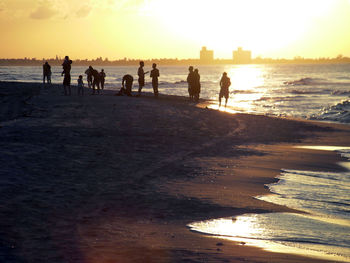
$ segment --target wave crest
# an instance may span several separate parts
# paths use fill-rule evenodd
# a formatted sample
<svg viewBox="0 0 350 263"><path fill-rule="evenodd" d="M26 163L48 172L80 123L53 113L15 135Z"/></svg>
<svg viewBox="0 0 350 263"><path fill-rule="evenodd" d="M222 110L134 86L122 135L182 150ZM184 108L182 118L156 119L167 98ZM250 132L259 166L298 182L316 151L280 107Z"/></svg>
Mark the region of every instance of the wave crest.
<svg viewBox="0 0 350 263"><path fill-rule="evenodd" d="M300 78L302 79L291 81L286 81L282 84L289 85L293 85L291 86L300 85L309 85L314 83L317 79L309 78Z"/></svg>
<svg viewBox="0 0 350 263"><path fill-rule="evenodd" d="M310 115L310 119L321 120L331 121L335 121L345 123L350 123L350 101L348 100L342 102L324 109L322 111L320 114L315 114L311 116Z"/></svg>

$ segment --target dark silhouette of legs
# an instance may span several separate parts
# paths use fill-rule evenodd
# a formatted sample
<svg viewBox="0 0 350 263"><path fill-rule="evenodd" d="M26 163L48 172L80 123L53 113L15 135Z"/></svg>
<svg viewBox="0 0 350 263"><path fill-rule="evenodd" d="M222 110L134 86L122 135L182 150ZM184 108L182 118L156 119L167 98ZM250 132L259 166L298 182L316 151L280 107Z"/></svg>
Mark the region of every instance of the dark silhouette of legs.
<svg viewBox="0 0 350 263"><path fill-rule="evenodd" d="M158 97L158 81L153 81L152 84L155 98L156 97Z"/></svg>

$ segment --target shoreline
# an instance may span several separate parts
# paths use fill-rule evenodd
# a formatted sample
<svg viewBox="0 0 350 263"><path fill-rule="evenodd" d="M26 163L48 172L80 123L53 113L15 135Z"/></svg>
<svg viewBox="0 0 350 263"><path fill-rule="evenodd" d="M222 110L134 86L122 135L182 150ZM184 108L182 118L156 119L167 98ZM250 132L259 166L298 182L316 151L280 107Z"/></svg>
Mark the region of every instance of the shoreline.
<svg viewBox="0 0 350 263"><path fill-rule="evenodd" d="M61 95L63 89L57 85L50 89L41 89L41 95L31 98L29 106L24 103L26 115L17 107L12 116L25 116L16 120L2 120L0 132L4 137L0 154L7 162L0 173L21 176L27 180L4 181L7 189L20 193L12 181L23 183L22 190L27 193L16 200L11 192L5 197L4 208L0 210L2 218L9 215L13 222L3 222L12 232L7 232L0 241L13 243L16 248L7 253L34 261L36 257L29 249L36 249L27 244L30 240L38 238L35 245L46 247L38 256L49 255L54 247L58 248L55 257L63 259L68 256L77 257L74 262L93 262L99 258L125 260L122 262L136 262L145 258L152 262L178 262L184 260L215 262L241 262L259 262L267 260L271 262L306 262L304 257L267 252L259 249L226 242L223 247L216 245L220 242L190 232L183 223L213 217L232 216L247 212L290 211L294 210L253 199L256 195L269 193L264 184L275 181L274 173L286 167L320 169L312 161L321 158L324 169L342 169L335 164L340 158L332 154L316 154L309 150L291 149L292 145L298 144L343 143L348 142L350 128L346 125L243 114L230 114L204 108L198 108L188 102L186 97L163 95L154 100L151 94L135 98L110 96L116 91L106 91L103 96L66 97ZM28 214L34 227L25 227L18 216ZM42 229L41 224L36 224L34 220L44 222L45 229L43 235L34 229ZM40 207L53 203L48 216ZM18 83L10 84L5 85L23 86L40 85ZM17 208L21 203L28 204L29 208ZM319 262L319 260L307 258L308 262ZM15 235L22 236L22 240L16 241ZM41 178L42 183L34 182L37 177ZM68 242L70 249L63 245L64 241ZM43 244L46 234L49 242ZM15 155L23 157L21 163ZM40 199L44 197L49 198L47 202ZM4 82L0 82L1 89Z"/></svg>
<svg viewBox="0 0 350 263"><path fill-rule="evenodd" d="M251 238L240 235L240 228L237 233L231 232L235 227L236 222L239 221L237 227L241 227L242 231L247 231L246 235L258 230L245 221L255 221L255 217L267 213L279 214L281 215L286 214L290 217L298 217L313 218L317 220L325 220L325 222L332 222L337 224L346 221L321 218L310 211L306 211L272 202L269 202L268 198L260 199L261 197L273 195L264 183L259 188L259 194L256 192L251 193L245 198L251 198L250 202L250 207L264 207L267 211L251 211L217 217L208 218L191 222L187 226L189 230L199 235L217 239L219 243L226 245L230 242L235 242L238 246L255 247L267 251L278 253L273 258L279 253L293 255L298 258L304 256L308 259L294 259L291 262L321 262L348 262L348 258L341 257L335 253L331 254L309 250L305 248L294 248L293 246L279 245L278 242L269 241L259 237ZM295 146L288 144L282 144L250 146L248 148L269 153L265 156L250 156L242 158L232 172L239 175L233 176L225 173L225 177L228 176L233 180L242 180L242 174L245 178L252 174L262 176L265 180L275 172L275 176L271 177L269 184L278 182L281 171L285 169L291 169L296 170L303 169L315 171L332 172L349 172L349 170L340 164L345 159L333 151L314 150L306 149L300 151ZM224 178L216 178L216 183L224 187L219 195L211 192L206 186L206 183L200 182L194 182L204 185L204 194L198 192L191 196L210 199L208 195L213 198L221 200L229 200L230 193L226 191L228 187L230 179ZM310 166L310 157L314 162L323 161L323 165L314 166ZM186 186L183 192L191 192L196 191L190 186ZM271 262L285 262L281 258L272 260L270 257ZM262 223L262 227L267 231L270 231L269 226ZM233 205L240 208L241 204L234 202ZM321 144L314 143L321 146L325 141L321 139ZM232 189L242 189L240 185ZM267 215L267 218L276 218L276 216L271 216ZM223 226L228 227L227 231L224 230ZM301 158L296 155L302 154ZM299 160L292 160L297 157ZM290 155L286 159L285 155ZM298 143L300 146L304 143Z"/></svg>

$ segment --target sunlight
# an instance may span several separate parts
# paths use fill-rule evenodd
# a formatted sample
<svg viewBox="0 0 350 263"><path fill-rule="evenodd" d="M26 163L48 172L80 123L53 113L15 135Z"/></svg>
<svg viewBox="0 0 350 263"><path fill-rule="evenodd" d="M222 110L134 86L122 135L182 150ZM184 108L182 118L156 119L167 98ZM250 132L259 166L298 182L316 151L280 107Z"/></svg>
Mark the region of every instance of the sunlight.
<svg viewBox="0 0 350 263"><path fill-rule="evenodd" d="M220 238L237 242L241 245L256 246L260 247L267 251L282 253L286 253L302 255L307 251L307 256L312 257L331 260L341 261L345 262L346 258L340 255L338 250L335 247L331 254L324 253L316 244L308 244L313 249L306 249L301 247L286 245L286 243L276 241L272 237L276 236L280 238L279 228L268 228L269 224L277 223L272 220L279 220L279 218L269 218L269 214L261 215L263 214L246 214L233 218L223 218L196 222L189 224L188 227L193 231L214 236L216 238ZM296 214L297 218L305 218L310 217L304 215ZM286 213L279 213L280 216L289 215Z"/></svg>
<svg viewBox="0 0 350 263"><path fill-rule="evenodd" d="M233 67L227 72L229 77L231 78L231 90L242 91L249 93L253 90L254 92L256 87L263 86L264 82L264 78L262 68L254 65L239 65L241 66L237 66Z"/></svg>
<svg viewBox="0 0 350 263"><path fill-rule="evenodd" d="M227 72L231 80L230 95L226 108L222 106L219 108L217 103L218 99L217 97L211 99L216 102L208 108L217 109L223 111L232 113L245 112L253 112L253 103L258 100L265 95L267 91L264 87L264 72L262 67L254 65L242 65L231 67Z"/></svg>
<svg viewBox="0 0 350 263"><path fill-rule="evenodd" d="M0 23L3 30L3 39L7 39L0 52L4 58L34 57L39 58L58 55L63 56L68 53L73 57L87 58L106 57L110 59L119 58L166 58L170 56L176 58L198 58L200 47L205 46L214 51L214 58L232 59L232 51L239 47L252 51L252 57L291 58L298 56L315 58L324 57L349 56L350 37L348 33L350 1L346 0L207 0L196 1L178 0L90 0L86 1L70 0L0 0ZM89 45L76 45L76 35L79 28L87 29L80 32L80 41ZM38 39L37 35L46 36Z"/></svg>
<svg viewBox="0 0 350 263"><path fill-rule="evenodd" d="M262 231L256 221L256 216L251 215L249 216L240 216L236 218L223 218L205 221L196 222L189 225L190 228L195 231L211 234L219 236L227 236L239 238L248 237L252 236L257 235Z"/></svg>
<svg viewBox="0 0 350 263"><path fill-rule="evenodd" d="M176 35L198 43L198 45L206 45L218 51L219 55L224 51L231 54L234 47L241 46L259 52L263 50L269 50L281 48L290 45L301 37L312 24L312 20L316 17L324 15L328 12L331 6L335 2L328 0L313 0L303 1L299 0L287 1L268 0L264 1L249 0L241 1L222 0L212 1L191 1L181 0L175 1L157 0L153 0L147 3L148 9L164 23L164 27L171 31Z"/></svg>

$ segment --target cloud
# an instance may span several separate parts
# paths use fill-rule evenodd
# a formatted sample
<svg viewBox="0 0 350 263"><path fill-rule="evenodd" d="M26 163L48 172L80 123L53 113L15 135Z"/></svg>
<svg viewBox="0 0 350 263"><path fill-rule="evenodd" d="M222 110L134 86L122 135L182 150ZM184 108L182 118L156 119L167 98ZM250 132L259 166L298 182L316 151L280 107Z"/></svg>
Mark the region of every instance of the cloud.
<svg viewBox="0 0 350 263"><path fill-rule="evenodd" d="M80 18L81 18L85 17L89 15L92 9L92 7L87 5L85 5L81 7L77 10L79 11L76 11L76 16Z"/></svg>
<svg viewBox="0 0 350 263"><path fill-rule="evenodd" d="M5 3L1 1L0 2L0 12L6 11L5 10Z"/></svg>
<svg viewBox="0 0 350 263"><path fill-rule="evenodd" d="M38 6L30 14L29 12L29 17L33 19L42 19L40 20L49 19L55 17L59 19L84 18L92 15L92 14L105 16L114 15L121 12L126 13L136 13L140 7L149 0L86 0L83 2L80 0L38 0ZM28 0L5 0L8 1L16 1L18 3L22 1L27 1L28 4ZM0 0L0 13L2 8Z"/></svg>
<svg viewBox="0 0 350 263"><path fill-rule="evenodd" d="M34 11L30 14L30 18L35 19L48 19L52 17L57 14L57 11L54 10L50 7L48 2L45 2L45 4L43 4L40 6Z"/></svg>
<svg viewBox="0 0 350 263"><path fill-rule="evenodd" d="M130 12L136 11L148 0L91 0L91 3L95 9L105 10L106 9L112 11L120 11L125 12L132 11Z"/></svg>

